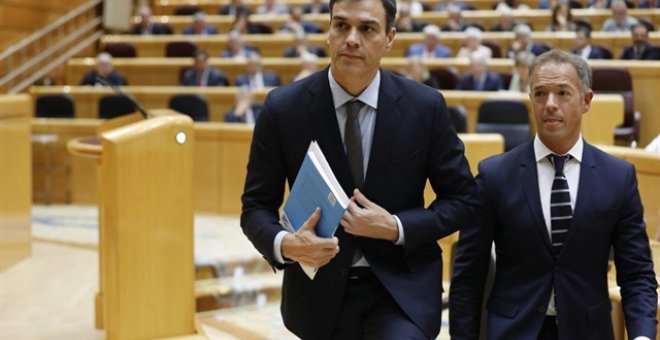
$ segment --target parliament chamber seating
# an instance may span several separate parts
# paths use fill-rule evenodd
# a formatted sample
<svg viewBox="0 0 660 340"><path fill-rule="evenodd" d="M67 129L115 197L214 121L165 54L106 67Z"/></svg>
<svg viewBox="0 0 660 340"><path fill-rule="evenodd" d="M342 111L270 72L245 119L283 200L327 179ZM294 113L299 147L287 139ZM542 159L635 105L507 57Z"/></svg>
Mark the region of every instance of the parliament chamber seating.
<svg viewBox="0 0 660 340"><path fill-rule="evenodd" d="M176 94L171 97L168 104L169 108L186 115L190 116L195 121L209 121L209 114L208 101L204 96L197 94Z"/></svg>
<svg viewBox="0 0 660 340"><path fill-rule="evenodd" d="M476 129L477 133L499 133L504 137L505 143L505 151L508 151L519 145L523 144L531 139L529 113L524 103L519 100L485 100L479 105Z"/></svg>
<svg viewBox="0 0 660 340"><path fill-rule="evenodd" d="M35 100L35 116L39 118L75 118L75 105L74 100L69 94L53 94L41 96Z"/></svg>

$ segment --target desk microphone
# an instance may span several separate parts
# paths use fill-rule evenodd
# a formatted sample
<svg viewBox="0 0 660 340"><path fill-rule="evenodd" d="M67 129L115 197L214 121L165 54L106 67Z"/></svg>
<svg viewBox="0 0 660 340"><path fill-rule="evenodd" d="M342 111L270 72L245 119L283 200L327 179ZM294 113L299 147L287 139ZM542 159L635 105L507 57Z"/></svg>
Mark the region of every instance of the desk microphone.
<svg viewBox="0 0 660 340"><path fill-rule="evenodd" d="M145 109L130 95L123 91L116 85L108 81L105 77L97 76L96 81L102 85L110 87L116 94L129 100L136 110L140 112L145 119L148 119L148 115Z"/></svg>

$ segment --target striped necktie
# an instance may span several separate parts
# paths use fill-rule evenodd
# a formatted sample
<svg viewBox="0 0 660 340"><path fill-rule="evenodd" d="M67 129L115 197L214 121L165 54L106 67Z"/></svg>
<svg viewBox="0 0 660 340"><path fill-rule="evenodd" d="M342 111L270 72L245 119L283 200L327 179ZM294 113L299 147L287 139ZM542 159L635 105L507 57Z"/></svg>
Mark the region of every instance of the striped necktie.
<svg viewBox="0 0 660 340"><path fill-rule="evenodd" d="M568 183L563 171L565 163L570 159L570 155L561 156L552 154L547 156L554 165L555 169L555 173L551 191L550 204L551 228L551 236L552 246L555 256L558 256L565 241L572 217L572 211L570 193Z"/></svg>

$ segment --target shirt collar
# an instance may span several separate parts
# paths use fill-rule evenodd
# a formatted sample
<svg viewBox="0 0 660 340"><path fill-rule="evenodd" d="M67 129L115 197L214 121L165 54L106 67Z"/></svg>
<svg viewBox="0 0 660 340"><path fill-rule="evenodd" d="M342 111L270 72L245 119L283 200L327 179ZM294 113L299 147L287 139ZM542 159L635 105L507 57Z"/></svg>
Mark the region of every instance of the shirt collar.
<svg viewBox="0 0 660 340"><path fill-rule="evenodd" d="M328 68L328 76L334 105L336 110L350 100L357 99L368 105L374 109L377 109L378 97L381 75L379 70L369 85L358 97L354 97L345 91L332 76L331 68Z"/></svg>
<svg viewBox="0 0 660 340"><path fill-rule="evenodd" d="M536 161L539 162L541 161L549 155L554 154L540 139L537 134L534 139L534 152ZM573 158L580 162L582 161L582 157L584 144L581 133L577 141L569 151L568 154Z"/></svg>

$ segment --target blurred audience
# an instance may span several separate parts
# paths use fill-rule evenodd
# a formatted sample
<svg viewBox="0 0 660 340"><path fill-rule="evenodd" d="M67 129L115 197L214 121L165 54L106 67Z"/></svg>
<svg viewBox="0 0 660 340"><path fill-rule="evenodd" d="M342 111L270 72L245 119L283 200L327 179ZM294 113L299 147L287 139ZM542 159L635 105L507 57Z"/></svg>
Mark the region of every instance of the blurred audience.
<svg viewBox="0 0 660 340"><path fill-rule="evenodd" d="M633 45L625 48L621 55L620 59L626 59L630 60L634 59L641 60L660 60L660 46L651 45L649 42L649 34L646 26L639 24L632 27L631 33Z"/></svg>
<svg viewBox="0 0 660 340"><path fill-rule="evenodd" d="M468 58L474 52L478 52L484 55L488 58L492 58L492 50L486 46L482 44L482 36L483 34L481 30L475 27L468 27L465 31L465 38L463 46L459 51L456 56L458 58Z"/></svg>
<svg viewBox="0 0 660 340"><path fill-rule="evenodd" d="M395 26L397 30L397 33L402 32L421 32L426 24L418 21L411 16L410 9L411 8L405 3L398 7L398 12Z"/></svg>
<svg viewBox="0 0 660 340"><path fill-rule="evenodd" d="M420 15L424 12L424 8L421 2L417 0L397 0L397 13L404 7L408 8L409 12L412 17L416 17Z"/></svg>
<svg viewBox="0 0 660 340"><path fill-rule="evenodd" d="M500 0L498 4L495 6L495 10L498 10L503 8L507 8L507 7L514 10L527 10L531 8L521 0Z"/></svg>
<svg viewBox="0 0 660 340"><path fill-rule="evenodd" d="M625 1L621 0L613 0L611 7L612 17L608 19L603 23L602 30L606 32L626 32L630 30L634 25L638 24L638 20L634 17L628 16L627 11L627 7Z"/></svg>
<svg viewBox="0 0 660 340"><path fill-rule="evenodd" d="M410 45L406 50L405 57L418 56L424 58L450 58L451 54L450 49L439 42L439 37L440 31L437 25L428 25L423 28L424 36L424 42Z"/></svg>
<svg viewBox="0 0 660 340"><path fill-rule="evenodd" d="M518 53L514 59L514 68L512 72L512 75L508 90L511 91L525 93L529 93L530 88L529 75L529 68L535 57L533 54L525 51Z"/></svg>
<svg viewBox="0 0 660 340"><path fill-rule="evenodd" d="M576 23L573 20L570 5L565 2L560 2L553 7L551 21L546 30L547 31L557 32L558 31L575 31L577 27Z"/></svg>
<svg viewBox="0 0 660 340"><path fill-rule="evenodd" d="M513 14L513 10L507 7L503 8L496 11L499 17L497 22L491 26L490 31L501 32L512 32L517 24Z"/></svg>
<svg viewBox="0 0 660 340"><path fill-rule="evenodd" d="M319 67L318 63L318 57L314 54L306 53L300 57L301 63L301 71L294 77L293 82L304 78L312 74L317 71Z"/></svg>
<svg viewBox="0 0 660 340"><path fill-rule="evenodd" d="M246 67L246 73L238 76L236 79L236 86L245 86L252 90L270 87L276 87L281 85L281 83L278 75L270 72L266 72L262 70L261 59L259 55L255 53L249 55Z"/></svg>
<svg viewBox="0 0 660 340"><path fill-rule="evenodd" d="M218 11L218 15L227 15L236 16L240 12L244 12L251 13L251 9L248 5L244 4L243 0L231 0L229 4L225 5L221 5Z"/></svg>
<svg viewBox="0 0 660 340"><path fill-rule="evenodd" d="M263 105L255 103L253 93L247 88L241 88L236 94L236 104L229 112L225 113L224 120L225 122L234 123L238 123L255 124L261 112L262 106Z"/></svg>
<svg viewBox="0 0 660 340"><path fill-rule="evenodd" d="M448 31L459 32L464 31L468 27L473 25L472 23L468 22L463 19L461 11L462 11L461 7L454 4L450 4L446 10L448 15L448 19L446 23L442 26L441 31Z"/></svg>
<svg viewBox="0 0 660 340"><path fill-rule="evenodd" d="M300 57L306 54L313 54L319 57L325 57L326 53L324 49L308 42L307 35L304 31L297 31L294 35L294 46L289 47L285 49L283 56L287 58L295 58Z"/></svg>
<svg viewBox="0 0 660 340"><path fill-rule="evenodd" d="M462 10L468 10L468 6L462 3L455 0L441 0L441 2L433 8L433 11L441 12L442 11L447 11L448 7L451 6L457 6Z"/></svg>
<svg viewBox="0 0 660 340"><path fill-rule="evenodd" d="M328 13L330 12L329 5L323 0L311 0L311 3L304 6L304 13L307 14L319 14Z"/></svg>
<svg viewBox="0 0 660 340"><path fill-rule="evenodd" d="M286 5L281 3L277 0L264 0L264 4L257 7L256 14L269 15L273 15L288 14L290 9Z"/></svg>
<svg viewBox="0 0 660 340"><path fill-rule="evenodd" d="M408 62L407 67L405 72L405 76L409 79L436 89L440 89L440 82L436 78L431 75L422 58L416 56L414 57L408 58Z"/></svg>
<svg viewBox="0 0 660 340"><path fill-rule="evenodd" d="M300 5L291 7L290 16L289 20L282 24L279 32L284 32L295 33L302 30L307 33L322 33L323 31L321 27L310 21L303 20L303 9Z"/></svg>
<svg viewBox="0 0 660 340"><path fill-rule="evenodd" d="M231 27L230 31L237 31L243 34L267 34L272 33L272 28L266 24L258 23L253 23L250 19L251 13L247 11L239 10L234 17L234 20Z"/></svg>
<svg viewBox="0 0 660 340"><path fill-rule="evenodd" d="M183 30L182 34L191 35L212 35L218 33L215 27L211 25L207 25L205 19L205 14L202 12L198 12L193 15L193 21L192 25L187 27Z"/></svg>
<svg viewBox="0 0 660 340"><path fill-rule="evenodd" d="M181 81L181 86L228 86L229 84L228 78L219 70L208 65L208 59L209 57L207 52L203 50L196 50L193 55L193 67L184 72Z"/></svg>
<svg viewBox="0 0 660 340"><path fill-rule="evenodd" d="M591 42L591 30L585 27L581 27L576 30L576 38L574 47L571 50L572 53L578 55L584 59L605 59L605 55L602 49L592 45Z"/></svg>
<svg viewBox="0 0 660 340"><path fill-rule="evenodd" d="M108 53L102 52L97 55L95 62L95 68L84 75L80 82L80 85L95 85L99 86L103 85L103 80L111 85L119 86L123 86L128 84L127 80L122 74L115 70L112 64L113 57ZM99 78L104 79L99 82Z"/></svg>
<svg viewBox="0 0 660 340"><path fill-rule="evenodd" d="M517 53L524 51L530 52L537 56L549 50L547 46L540 44L535 43L532 41L531 34L532 32L530 27L525 24L518 24L514 29L515 36L512 45L509 49L507 53L508 58L513 59Z"/></svg>
<svg viewBox="0 0 660 340"><path fill-rule="evenodd" d="M257 47L251 45L247 45L243 42L243 38L241 33L238 31L231 30L228 36L228 45L221 53L221 57L226 58L233 58L242 60L246 60L248 56L252 53L260 53Z"/></svg>
<svg viewBox="0 0 660 340"><path fill-rule="evenodd" d="M501 77L496 73L488 71L488 58L484 55L478 52L474 52L469 56L470 62L468 72L462 76L457 87L458 90L483 91L497 91L501 90L503 86Z"/></svg>
<svg viewBox="0 0 660 340"><path fill-rule="evenodd" d="M140 22L136 23L133 27L131 33L134 34L149 35L172 34L172 29L168 25L155 22L153 22L152 13L151 9L147 6L141 6L138 10L138 14L140 18Z"/></svg>

